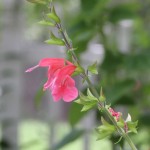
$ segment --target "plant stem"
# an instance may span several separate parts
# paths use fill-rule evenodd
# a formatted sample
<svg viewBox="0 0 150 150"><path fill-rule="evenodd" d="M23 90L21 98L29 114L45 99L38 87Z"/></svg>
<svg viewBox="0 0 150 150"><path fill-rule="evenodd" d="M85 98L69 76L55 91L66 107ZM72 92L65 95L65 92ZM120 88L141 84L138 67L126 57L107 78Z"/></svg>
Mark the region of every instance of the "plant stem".
<svg viewBox="0 0 150 150"><path fill-rule="evenodd" d="M99 110L103 110L104 112L108 117L114 125L116 128L119 134L124 137L130 146L132 150L137 150L137 149L132 141L128 135L122 128L118 126L116 121L112 115L110 113L107 108L106 109L102 102L99 101L98 104L98 108ZM57 29L59 30L65 42L66 47L68 50L69 52L69 49L71 54L73 58L73 61L77 64L82 67L79 61L74 52L74 51L71 50L72 49L73 49L72 43L70 43L67 39L66 35L65 35L63 30L61 24L56 24ZM83 78L84 77L92 92L97 98L98 99L99 99L99 95L97 91L91 82L87 74L86 73L85 69L84 72L82 74Z"/></svg>

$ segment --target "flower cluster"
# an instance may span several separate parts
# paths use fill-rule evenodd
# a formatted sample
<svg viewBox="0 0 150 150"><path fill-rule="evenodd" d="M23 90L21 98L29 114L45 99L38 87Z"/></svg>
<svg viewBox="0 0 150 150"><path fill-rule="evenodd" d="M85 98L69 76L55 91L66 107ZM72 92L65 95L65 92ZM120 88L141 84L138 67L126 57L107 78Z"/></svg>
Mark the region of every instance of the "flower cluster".
<svg viewBox="0 0 150 150"><path fill-rule="evenodd" d="M48 79L46 83L44 85L43 90L50 89L53 97L54 101L58 101L61 99L62 99L66 102L69 102L75 99L78 95L78 91L76 87L75 86L75 82L71 77L71 76L75 71L77 67L75 65L68 61L62 58L45 58L40 61L39 64L33 67L26 70L26 72L30 72L39 67L48 67L48 71L47 75Z"/></svg>
<svg viewBox="0 0 150 150"><path fill-rule="evenodd" d="M116 112L111 108L109 108L109 111L114 118L115 116L116 121L119 121L119 119L121 115L121 113L120 112Z"/></svg>

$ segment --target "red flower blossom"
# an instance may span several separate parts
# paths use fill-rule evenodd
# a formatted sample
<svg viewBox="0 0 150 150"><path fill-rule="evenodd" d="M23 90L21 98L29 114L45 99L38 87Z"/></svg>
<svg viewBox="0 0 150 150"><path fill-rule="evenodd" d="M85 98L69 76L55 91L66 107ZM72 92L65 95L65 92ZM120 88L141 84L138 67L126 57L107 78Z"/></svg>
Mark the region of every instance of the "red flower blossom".
<svg viewBox="0 0 150 150"><path fill-rule="evenodd" d="M45 58L40 61L39 64L33 67L28 69L26 72L30 72L39 67L49 67L48 70L48 79L46 83L45 83L43 88L45 91L48 87L51 90L54 101L58 101L61 99L62 99L66 102L69 102L75 99L78 95L78 91L76 87L75 88L75 83L71 76L74 72L76 68L76 66L70 62L65 60L66 59L58 58Z"/></svg>
<svg viewBox="0 0 150 150"><path fill-rule="evenodd" d="M116 112L111 108L109 108L109 111L112 115L113 116L115 117L118 122L121 115L121 113L120 112Z"/></svg>

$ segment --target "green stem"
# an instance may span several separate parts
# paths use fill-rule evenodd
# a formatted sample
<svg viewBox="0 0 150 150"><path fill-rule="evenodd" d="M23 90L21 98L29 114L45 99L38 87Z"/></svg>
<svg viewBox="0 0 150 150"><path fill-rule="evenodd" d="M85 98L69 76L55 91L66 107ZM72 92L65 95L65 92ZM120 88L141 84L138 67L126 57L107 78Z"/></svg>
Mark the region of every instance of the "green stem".
<svg viewBox="0 0 150 150"><path fill-rule="evenodd" d="M124 137L130 146L132 150L137 150L137 149L132 141L128 135L122 128L118 126L116 121L113 116L109 113L108 109L106 108L105 107L102 102L98 102L98 108L99 110L103 110L104 112L108 117L114 125L116 128L119 134ZM66 37L62 28L61 24L56 24L57 29L59 30L65 42L66 47L69 51L70 50L70 52L73 58L73 61L80 66L81 66L81 65L78 59L73 51L71 51L71 49L73 49L72 43L70 43L67 39L67 37ZM85 69L84 72L82 74L83 78L84 77L92 92L97 98L98 99L99 99L99 95L97 91L91 82L87 74L86 73Z"/></svg>
<svg viewBox="0 0 150 150"><path fill-rule="evenodd" d="M103 109L105 113L109 118L115 126L119 134L124 137L130 146L132 150L137 150L137 149L132 141L127 133L125 133L125 132L122 128L118 126L116 121L113 116L109 113L108 109L104 108Z"/></svg>

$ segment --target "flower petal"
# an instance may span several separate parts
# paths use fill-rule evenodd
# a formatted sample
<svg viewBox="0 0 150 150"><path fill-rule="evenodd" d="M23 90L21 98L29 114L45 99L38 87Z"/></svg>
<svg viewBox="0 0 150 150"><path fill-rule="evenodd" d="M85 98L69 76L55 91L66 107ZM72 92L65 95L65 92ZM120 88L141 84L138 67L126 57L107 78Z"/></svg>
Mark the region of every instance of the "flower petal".
<svg viewBox="0 0 150 150"><path fill-rule="evenodd" d="M54 101L56 102L60 100L62 98L63 92L61 87L57 87L56 89L55 87L53 91L52 89L52 96Z"/></svg>
<svg viewBox="0 0 150 150"><path fill-rule="evenodd" d="M62 58L46 58L42 59L39 63L39 66L44 67L54 65L59 65L64 66L66 62L67 65L74 65L72 63Z"/></svg>
<svg viewBox="0 0 150 150"><path fill-rule="evenodd" d="M64 89L63 92L63 100L66 102L70 102L74 100L76 97L77 99L78 93L78 91L76 87L75 86L75 81L69 76L67 76L65 83Z"/></svg>

